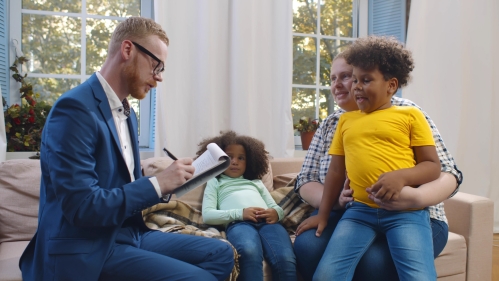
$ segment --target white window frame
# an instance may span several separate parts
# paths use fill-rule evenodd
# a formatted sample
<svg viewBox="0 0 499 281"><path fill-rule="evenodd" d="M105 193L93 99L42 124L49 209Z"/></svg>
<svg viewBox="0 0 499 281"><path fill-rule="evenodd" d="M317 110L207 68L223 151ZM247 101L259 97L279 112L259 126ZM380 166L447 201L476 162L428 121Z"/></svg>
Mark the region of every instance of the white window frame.
<svg viewBox="0 0 499 281"><path fill-rule="evenodd" d="M322 39L328 39L352 41L359 37L363 37L368 35L369 11L369 0L353 0L353 5L352 10L354 11L353 16L354 27L353 28L353 34L352 38L348 37L332 36L323 35L320 33L321 13L321 6L320 4L321 0L318 0L316 20L317 18L315 33L311 34L297 33L293 32L292 36L309 37L315 38L316 46L316 72L315 83L314 85L292 84L292 88L296 88L315 89L315 118L320 118L320 94L321 90L330 90L330 86L325 86L321 85L320 76L320 43ZM298 136L294 136L295 150L301 150L301 138Z"/></svg>
<svg viewBox="0 0 499 281"><path fill-rule="evenodd" d="M21 50L22 26L22 0L9 0L10 9L9 24L10 22L9 33L9 67L15 59L15 50L12 41L16 39ZM140 101L140 125L141 131L139 137L139 143L142 149L150 149L154 147L149 147L153 142L150 130L150 125L154 116L151 116L152 108L151 96L150 94ZM86 74L86 49L81 47L81 57L82 61L81 65L80 74L52 74L30 73L29 76L35 78L59 78L80 79L81 84L91 76ZM11 77L10 80L10 91L9 96L10 100L9 104L20 103L20 100L18 83ZM65 16L74 16L80 18L86 18L87 16L85 9L80 13L72 13L37 11L29 10L30 14L52 15ZM141 0L141 16L151 18L153 18L153 10L154 0ZM91 18L102 19L120 20L123 18L110 16L100 16L92 15ZM83 46L85 46L86 40L86 32L81 33ZM81 27L83 31L86 29L84 20ZM150 116L150 118L142 118L142 117Z"/></svg>
<svg viewBox="0 0 499 281"><path fill-rule="evenodd" d="M348 41L352 41L359 37L367 36L368 32L368 8L369 0L353 0L353 20L354 24L352 37L329 36L320 34L321 12L320 0L317 6L316 25L317 27L315 33L309 34L293 32L292 36L309 37L314 38L316 43L316 72L315 83L314 85L292 84L292 88L298 88L315 89L315 118L319 118L320 100L320 90L329 90L331 86L325 86L321 85L320 76L320 42L324 39L328 39Z"/></svg>

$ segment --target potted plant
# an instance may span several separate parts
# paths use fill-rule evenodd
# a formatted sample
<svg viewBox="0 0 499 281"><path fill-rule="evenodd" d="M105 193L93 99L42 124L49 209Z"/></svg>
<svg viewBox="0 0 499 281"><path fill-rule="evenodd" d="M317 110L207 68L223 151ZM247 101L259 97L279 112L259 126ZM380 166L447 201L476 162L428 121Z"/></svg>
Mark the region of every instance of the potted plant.
<svg viewBox="0 0 499 281"><path fill-rule="evenodd" d="M302 145L303 150L307 150L308 149L314 134L319 126L321 120L317 119L313 119L309 117L302 117L297 124L294 124L294 129L296 129L300 134Z"/></svg>
<svg viewBox="0 0 499 281"><path fill-rule="evenodd" d="M7 152L24 151L40 151L41 137L42 131L51 106L44 101L37 101L40 95L33 92L33 86L25 80L28 73L22 74L22 65L29 60L22 56L20 57L16 56L14 63L9 69L15 73L11 76L22 85L19 90L21 97L21 104L13 104L4 112L5 126L7 141Z"/></svg>

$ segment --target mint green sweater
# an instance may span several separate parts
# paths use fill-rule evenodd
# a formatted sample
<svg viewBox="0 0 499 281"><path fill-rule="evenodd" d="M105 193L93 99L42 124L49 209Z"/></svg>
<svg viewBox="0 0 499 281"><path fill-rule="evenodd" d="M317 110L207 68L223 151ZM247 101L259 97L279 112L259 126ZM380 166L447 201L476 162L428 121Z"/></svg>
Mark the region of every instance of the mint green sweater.
<svg viewBox="0 0 499 281"><path fill-rule="evenodd" d="M242 176L238 178L232 178L223 174L218 178L214 178L208 181L204 194L202 206L202 211L203 221L208 224L217 225L226 225L231 222L237 220L243 220L243 209L250 207L260 207L265 209L272 208L276 210L280 221L285 216L282 208L278 206L261 180L255 180L251 181L243 178Z"/></svg>

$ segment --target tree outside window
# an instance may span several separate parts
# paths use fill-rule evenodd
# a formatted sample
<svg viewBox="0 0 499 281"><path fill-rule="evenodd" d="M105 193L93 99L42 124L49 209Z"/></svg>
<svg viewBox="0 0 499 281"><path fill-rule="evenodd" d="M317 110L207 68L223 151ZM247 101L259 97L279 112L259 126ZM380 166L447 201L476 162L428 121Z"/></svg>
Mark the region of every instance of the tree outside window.
<svg viewBox="0 0 499 281"><path fill-rule="evenodd" d="M25 64L30 76L25 80L34 86L34 92L40 93L40 98L51 105L65 92L78 85L90 77L94 72L99 70L107 55L107 48L113 31L119 22L131 16L140 16L143 5L140 0L82 0L22 0L20 6L21 18L20 22L21 26L20 39L23 53L30 60ZM130 98L130 103L140 120L140 104L138 100Z"/></svg>
<svg viewBox="0 0 499 281"><path fill-rule="evenodd" d="M293 74L292 97L292 107L293 123L297 124L300 118L307 117L323 119L337 109L330 93L330 70L332 59L357 37L357 1L353 0L293 0Z"/></svg>

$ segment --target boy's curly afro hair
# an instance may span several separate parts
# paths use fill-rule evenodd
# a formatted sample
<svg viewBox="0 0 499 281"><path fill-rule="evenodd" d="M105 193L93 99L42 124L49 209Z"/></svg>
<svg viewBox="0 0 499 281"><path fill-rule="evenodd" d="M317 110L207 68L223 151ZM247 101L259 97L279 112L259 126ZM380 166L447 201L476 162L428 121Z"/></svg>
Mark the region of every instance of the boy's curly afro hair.
<svg viewBox="0 0 499 281"><path fill-rule="evenodd" d="M376 68L383 74L385 80L396 78L399 84L399 88L405 86L409 81L410 77L410 73L414 68L414 63L411 52L402 45L398 40L393 37L379 36L369 36L367 37L359 38L353 42L345 52L344 56L347 63L353 66L366 70L372 70Z"/></svg>
<svg viewBox="0 0 499 281"><path fill-rule="evenodd" d="M246 169L243 175L244 178L249 180L260 179L268 172L269 168L268 157L268 153L265 149L263 142L252 137L241 135L237 135L234 131L231 130L227 131L221 131L219 136L203 139L199 144L199 149L196 153L198 158L203 152L205 152L209 143L216 143L222 150L226 150L227 146L235 144L241 145L244 147L246 155Z"/></svg>

